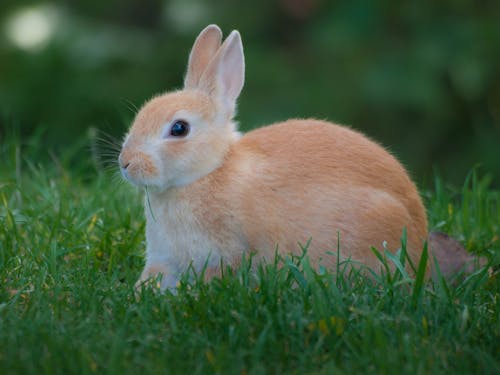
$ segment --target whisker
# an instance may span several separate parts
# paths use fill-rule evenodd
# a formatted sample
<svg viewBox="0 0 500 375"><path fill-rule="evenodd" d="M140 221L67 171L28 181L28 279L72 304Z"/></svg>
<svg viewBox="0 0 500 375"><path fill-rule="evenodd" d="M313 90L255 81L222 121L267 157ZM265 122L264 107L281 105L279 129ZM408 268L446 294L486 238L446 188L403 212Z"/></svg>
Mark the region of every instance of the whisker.
<svg viewBox="0 0 500 375"><path fill-rule="evenodd" d="M131 100L127 99L122 99L125 105L126 103L126 108L133 114L135 115L139 110L139 109Z"/></svg>
<svg viewBox="0 0 500 375"><path fill-rule="evenodd" d="M94 138L95 141L99 143L108 145L113 147L114 148L121 148L122 144L121 140L120 140L115 137L111 135L106 134L102 135L98 135L96 134Z"/></svg>
<svg viewBox="0 0 500 375"><path fill-rule="evenodd" d="M113 173L112 172L111 178L113 182L117 185L121 186L125 186L126 184L126 182L122 176L117 172Z"/></svg>
<svg viewBox="0 0 500 375"><path fill-rule="evenodd" d="M98 171L103 171L107 172L118 169L118 157L122 146L122 142L112 135L102 130L94 128L89 129L90 145L90 151L94 165Z"/></svg>

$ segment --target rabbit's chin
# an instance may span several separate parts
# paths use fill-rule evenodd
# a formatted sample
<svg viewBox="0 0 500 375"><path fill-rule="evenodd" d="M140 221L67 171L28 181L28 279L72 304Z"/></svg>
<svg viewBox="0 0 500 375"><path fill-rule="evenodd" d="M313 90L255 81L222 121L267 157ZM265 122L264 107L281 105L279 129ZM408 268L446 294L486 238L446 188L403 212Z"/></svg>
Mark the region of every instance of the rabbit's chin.
<svg viewBox="0 0 500 375"><path fill-rule="evenodd" d="M146 189L153 192L161 192L166 190L173 185L172 184L166 183L161 183L160 181L141 179L137 179L132 177L127 174L122 172L122 176L127 182L136 187Z"/></svg>
<svg viewBox="0 0 500 375"><path fill-rule="evenodd" d="M146 189L150 192L156 193L160 193L172 188L178 188L189 185L194 182L200 178L200 176L187 176L184 178L178 178L174 180L162 181L159 179L135 179L129 176L123 175L124 179L129 183L137 187L141 188Z"/></svg>

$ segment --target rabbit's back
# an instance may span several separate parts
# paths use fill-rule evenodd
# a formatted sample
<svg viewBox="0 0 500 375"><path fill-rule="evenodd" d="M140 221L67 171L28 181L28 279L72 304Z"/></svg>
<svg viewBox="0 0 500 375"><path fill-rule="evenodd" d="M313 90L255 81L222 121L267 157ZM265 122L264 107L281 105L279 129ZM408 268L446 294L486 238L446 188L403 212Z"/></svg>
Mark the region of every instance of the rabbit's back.
<svg viewBox="0 0 500 375"><path fill-rule="evenodd" d="M414 259L418 259L427 228L425 211L416 189L404 169L395 158L382 147L355 131L323 121L309 120L290 120L285 122L254 130L243 136L234 146L228 155L224 164L209 178L215 201L219 201L218 207L233 217L227 221L235 228L241 228L246 243L253 249L258 249L264 257L271 257L277 245L286 252L300 252L297 242L304 243L312 237L309 256L316 261L323 257L323 263L329 263L326 251L336 251L339 239L341 252L345 258L350 257L373 266L374 259L369 246L381 247L385 241L391 250L398 248L403 227L407 227L409 251Z"/></svg>

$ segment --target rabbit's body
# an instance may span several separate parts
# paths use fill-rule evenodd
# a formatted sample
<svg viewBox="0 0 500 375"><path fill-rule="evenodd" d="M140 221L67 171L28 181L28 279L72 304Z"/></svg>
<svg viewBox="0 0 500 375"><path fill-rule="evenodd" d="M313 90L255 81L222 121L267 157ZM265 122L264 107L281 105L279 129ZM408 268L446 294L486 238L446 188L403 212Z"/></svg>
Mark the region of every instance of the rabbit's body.
<svg viewBox="0 0 500 375"><path fill-rule="evenodd" d="M273 260L277 248L282 253L301 253L299 242L303 244L312 239L307 253L314 264L329 267L337 262L335 255L340 244L340 256L376 268L376 258L370 250L371 245L381 249L384 242L390 250L398 249L404 228L408 231L408 251L414 262L418 260L427 232L426 214L418 193L403 167L384 149L358 132L323 121L311 120L291 120L255 130L241 136L232 120L238 96L243 86L244 68L243 50L239 34L234 30L221 46L221 30L213 24L201 32L191 51L184 89L153 98L140 110L125 140L119 159L121 170L125 178L137 185L149 187L146 199L146 219L147 258L141 281L158 274L163 274L162 288L173 287L191 263L199 271L208 259L209 273L214 275L221 260L235 266L248 251L256 251L256 259Z"/></svg>
<svg viewBox="0 0 500 375"><path fill-rule="evenodd" d="M227 153L221 166L192 184L158 193L151 192L146 207L148 256L144 279L160 270L166 275L164 286L173 286L181 273L192 263L199 270L208 258L210 267L217 267L221 258L227 264L235 264L249 250L256 250L255 259L273 260L277 245L281 253L300 253L299 242L304 244L311 238L308 255L314 265L321 264L330 268L337 262L336 256L338 243L342 259L349 258L375 268L378 261L370 249L371 245L380 248L385 240L389 249L396 250L399 246L403 228L408 230L408 249L411 257L417 263L427 232L425 211L417 192L401 165L385 150L359 133L327 122L312 120L290 120L285 122L255 130L236 140Z"/></svg>

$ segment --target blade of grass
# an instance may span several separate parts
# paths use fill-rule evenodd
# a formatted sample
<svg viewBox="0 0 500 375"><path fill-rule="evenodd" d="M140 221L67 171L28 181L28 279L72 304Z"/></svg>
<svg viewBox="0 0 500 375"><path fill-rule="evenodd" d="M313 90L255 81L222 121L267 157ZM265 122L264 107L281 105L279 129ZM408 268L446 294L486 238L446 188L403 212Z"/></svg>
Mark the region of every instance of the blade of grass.
<svg viewBox="0 0 500 375"><path fill-rule="evenodd" d="M428 256L428 246L426 241L423 249L419 263L412 294L411 301L412 306L415 307L418 301L421 297L426 277L427 266Z"/></svg>

